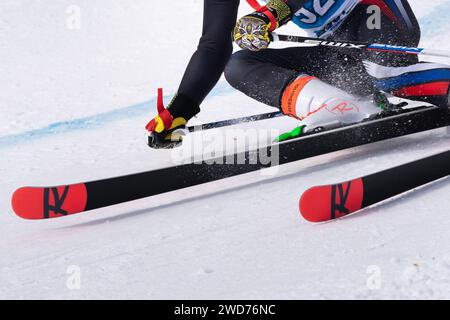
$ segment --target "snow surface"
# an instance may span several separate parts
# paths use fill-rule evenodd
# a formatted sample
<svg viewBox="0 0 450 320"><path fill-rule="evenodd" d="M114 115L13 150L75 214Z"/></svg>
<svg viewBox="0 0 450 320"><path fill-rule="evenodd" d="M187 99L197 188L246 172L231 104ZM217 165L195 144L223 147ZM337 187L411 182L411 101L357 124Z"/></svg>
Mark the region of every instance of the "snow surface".
<svg viewBox="0 0 450 320"><path fill-rule="evenodd" d="M285 166L273 177L257 173L62 219L30 222L17 218L10 209L10 196L16 188L25 185L49 185L96 179L174 165L174 152L148 150L142 128L154 112L155 93L158 86L166 88L168 97L176 90L185 66L196 46L201 30L202 1L93 0L2 0L0 4L0 175L1 179L0 200L0 298L25 299L155 298L162 299L264 299L333 298L352 299L450 298L450 185L446 179L331 224L314 225L300 219L297 198L310 186L352 178L441 151L450 148L447 132L443 129L357 148ZM222 80L203 106L203 111L195 121L199 123L272 110L234 91ZM424 29L423 47L450 49L449 0L429 1L411 0ZM284 118L242 126L243 129L292 129L297 122ZM81 29L73 29L70 19L77 8L81 10ZM80 286L72 286L77 271L81 271ZM250 10L243 3L241 13ZM285 32L297 31L289 26Z"/></svg>

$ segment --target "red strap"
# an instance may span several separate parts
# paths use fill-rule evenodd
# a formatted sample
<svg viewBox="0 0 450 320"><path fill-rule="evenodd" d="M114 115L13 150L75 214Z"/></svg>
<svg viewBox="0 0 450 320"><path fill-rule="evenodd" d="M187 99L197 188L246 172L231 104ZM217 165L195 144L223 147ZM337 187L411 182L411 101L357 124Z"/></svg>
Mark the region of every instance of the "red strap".
<svg viewBox="0 0 450 320"><path fill-rule="evenodd" d="M163 123L166 130L170 129L171 126L173 121L173 118L169 111L165 108L163 98L163 89L159 87L158 91L157 100L157 107L158 115L161 119ZM155 119L153 119L146 125L146 129L151 132L155 130L157 123Z"/></svg>
<svg viewBox="0 0 450 320"><path fill-rule="evenodd" d="M165 129L169 129L172 124L173 118L169 111L166 108L164 104L163 97L163 90L162 88L158 88L157 105L158 114L161 119L164 123Z"/></svg>
<svg viewBox="0 0 450 320"><path fill-rule="evenodd" d="M271 25L269 31L272 32L278 27L278 23L276 18L271 11L267 10L262 12L263 13L268 17L271 23Z"/></svg>
<svg viewBox="0 0 450 320"><path fill-rule="evenodd" d="M162 88L158 88L157 101L157 108L158 114L163 112L165 109L164 103L163 100L163 90Z"/></svg>
<svg viewBox="0 0 450 320"><path fill-rule="evenodd" d="M278 24L276 17L273 14L270 10L268 10L267 6L261 6L258 2L257 0L246 0L251 7L258 12L264 13L269 19L271 23L271 27L270 27L269 31L272 32L277 28Z"/></svg>
<svg viewBox="0 0 450 320"><path fill-rule="evenodd" d="M267 9L267 6L261 6L258 2L257 0L246 0L250 6L254 9L259 12L262 12Z"/></svg>

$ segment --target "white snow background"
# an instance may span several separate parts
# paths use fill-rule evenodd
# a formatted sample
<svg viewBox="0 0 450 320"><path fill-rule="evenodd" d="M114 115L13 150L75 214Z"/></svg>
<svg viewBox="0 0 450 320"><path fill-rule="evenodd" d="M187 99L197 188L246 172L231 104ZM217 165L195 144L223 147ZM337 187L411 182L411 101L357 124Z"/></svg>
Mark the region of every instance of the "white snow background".
<svg viewBox="0 0 450 320"><path fill-rule="evenodd" d="M275 180L258 173L61 219L46 221L25 221L16 217L10 209L10 196L19 186L62 184L126 174L173 165L172 152L151 150L145 145L144 126L154 113L156 88L164 86L168 100L177 88L185 67L198 42L201 31L202 1L94 0L1 0L0 5L0 258L0 299L110 299L114 298L175 299L327 299L377 299L450 298L450 184L446 179L336 222L318 225L309 224L298 215L298 199L302 192L313 185L336 182L372 172L448 149L450 144L444 129L365 146L289 165L281 169ZM202 106L203 111L193 122L200 123L273 110L234 91L223 80ZM410 0L423 27L423 47L450 49L450 0L428 1ZM249 128L288 130L296 126L296 121L284 118L241 126ZM80 29L72 20L78 9L80 13ZM241 15L251 10L243 3ZM298 32L296 28L288 27L283 32Z"/></svg>

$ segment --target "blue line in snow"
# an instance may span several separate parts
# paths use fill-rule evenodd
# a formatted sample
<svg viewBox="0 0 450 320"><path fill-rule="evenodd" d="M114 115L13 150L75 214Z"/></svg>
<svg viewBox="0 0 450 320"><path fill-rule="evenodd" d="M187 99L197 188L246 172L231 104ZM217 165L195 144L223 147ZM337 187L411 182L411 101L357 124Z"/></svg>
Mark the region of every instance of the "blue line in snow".
<svg viewBox="0 0 450 320"><path fill-rule="evenodd" d="M31 141L32 140L43 138L56 134L69 132L79 130L90 129L113 122L136 116L142 114L146 111L151 115L150 106L155 102L156 98L149 101L134 105L87 117L53 123L48 126L23 132L11 135L0 137L0 148L6 147L17 144Z"/></svg>
<svg viewBox="0 0 450 320"><path fill-rule="evenodd" d="M117 109L107 112L82 118L81 118L53 123L48 126L19 133L0 137L0 148L8 147L22 143L51 136L57 134L96 128L126 119L148 116L149 120L152 113L152 107L154 112L156 112L156 96L150 100L145 102ZM225 83L221 82L213 91L210 96L211 97L223 96L229 93L233 89ZM165 101L169 101L173 96L165 96ZM143 118L144 123L147 120Z"/></svg>

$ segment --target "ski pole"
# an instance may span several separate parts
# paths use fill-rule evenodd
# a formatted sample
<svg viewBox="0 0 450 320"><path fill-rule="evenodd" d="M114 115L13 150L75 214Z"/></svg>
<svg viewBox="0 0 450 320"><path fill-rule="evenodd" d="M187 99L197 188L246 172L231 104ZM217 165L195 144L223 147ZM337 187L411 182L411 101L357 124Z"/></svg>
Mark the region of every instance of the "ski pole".
<svg viewBox="0 0 450 320"><path fill-rule="evenodd" d="M282 112L279 111L275 112L255 115L244 117L226 120L215 122L198 125L193 125L195 126L188 127L188 131L191 132L208 130L228 126L244 123L276 118L283 116L285 115Z"/></svg>
<svg viewBox="0 0 450 320"><path fill-rule="evenodd" d="M300 200L300 209L301 213L305 219L311 222L324 222L336 219L351 214L368 207L450 175L450 150L441 153L369 175L349 181L336 184L314 187L306 191L302 196Z"/></svg>
<svg viewBox="0 0 450 320"><path fill-rule="evenodd" d="M346 41L330 41L316 38L288 35L281 35L274 33L271 33L274 41L309 44L311 46L319 46L332 47L340 49L344 49L365 50L381 52L388 52L402 54L409 54L433 57L441 57L450 58L450 51L420 48L373 43L375 44L372 44L360 42Z"/></svg>

